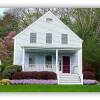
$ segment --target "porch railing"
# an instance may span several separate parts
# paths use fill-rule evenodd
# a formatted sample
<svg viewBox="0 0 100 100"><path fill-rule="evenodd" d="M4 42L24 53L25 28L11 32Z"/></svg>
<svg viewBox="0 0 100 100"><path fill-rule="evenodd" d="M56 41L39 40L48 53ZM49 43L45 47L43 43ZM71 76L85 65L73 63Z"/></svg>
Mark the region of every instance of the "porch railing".
<svg viewBox="0 0 100 100"><path fill-rule="evenodd" d="M26 66L25 66L24 70L27 71L51 71L56 72L56 65L54 64L30 64ZM79 68L77 67L79 66L69 65L71 66L70 73L77 74L81 73L80 72ZM62 66L58 66L60 72L62 70L61 67Z"/></svg>
<svg viewBox="0 0 100 100"><path fill-rule="evenodd" d="M25 70L26 71L49 71L56 72L56 65L54 64L29 64L28 68L26 65Z"/></svg>

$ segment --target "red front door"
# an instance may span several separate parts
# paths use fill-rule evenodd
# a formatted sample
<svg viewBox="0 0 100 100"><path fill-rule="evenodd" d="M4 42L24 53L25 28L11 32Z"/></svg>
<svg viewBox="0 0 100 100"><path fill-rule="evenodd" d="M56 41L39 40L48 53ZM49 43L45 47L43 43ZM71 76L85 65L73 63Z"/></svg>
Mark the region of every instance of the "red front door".
<svg viewBox="0 0 100 100"><path fill-rule="evenodd" d="M70 73L70 56L63 56L63 73Z"/></svg>

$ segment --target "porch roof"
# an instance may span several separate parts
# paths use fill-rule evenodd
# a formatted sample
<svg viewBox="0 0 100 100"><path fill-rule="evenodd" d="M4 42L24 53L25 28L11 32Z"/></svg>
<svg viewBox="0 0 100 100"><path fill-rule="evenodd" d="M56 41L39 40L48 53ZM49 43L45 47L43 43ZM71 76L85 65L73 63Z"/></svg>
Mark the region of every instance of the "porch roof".
<svg viewBox="0 0 100 100"><path fill-rule="evenodd" d="M78 50L82 48L80 47L74 46L73 44L73 46L61 45L63 46L59 45L56 46L52 45L26 45L28 46L25 45L20 47L27 49L32 49L45 50L57 50L55 49L62 50Z"/></svg>
<svg viewBox="0 0 100 100"><path fill-rule="evenodd" d="M57 52L56 51L56 49L48 49L40 48L42 49L34 48L36 49L32 48L31 49L27 48L29 49L25 48L25 52L30 53L50 53L48 54L53 53ZM65 49L58 49L59 53L74 53L78 50Z"/></svg>

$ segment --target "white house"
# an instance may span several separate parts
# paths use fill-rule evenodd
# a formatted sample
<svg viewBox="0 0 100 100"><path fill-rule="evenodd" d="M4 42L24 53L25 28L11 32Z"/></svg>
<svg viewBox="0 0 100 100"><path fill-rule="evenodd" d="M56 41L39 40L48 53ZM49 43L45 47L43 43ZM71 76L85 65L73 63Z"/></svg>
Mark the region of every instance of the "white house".
<svg viewBox="0 0 100 100"><path fill-rule="evenodd" d="M83 84L82 64L82 39L81 39L69 28L62 22L53 14L49 11L41 17L36 21L34 22L17 35L14 38L14 57L13 64L20 65L22 65L23 71L52 71L56 73L57 75L58 84Z"/></svg>

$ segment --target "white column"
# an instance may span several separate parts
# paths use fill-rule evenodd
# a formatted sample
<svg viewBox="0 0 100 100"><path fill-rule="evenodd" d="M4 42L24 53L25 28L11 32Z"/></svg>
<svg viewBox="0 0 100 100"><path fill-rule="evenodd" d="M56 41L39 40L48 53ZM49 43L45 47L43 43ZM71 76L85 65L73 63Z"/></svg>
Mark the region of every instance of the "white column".
<svg viewBox="0 0 100 100"><path fill-rule="evenodd" d="M78 64L79 72L81 80L81 84L83 84L83 80L82 67L82 49L81 49L79 50L78 51L78 56L77 54L78 58Z"/></svg>
<svg viewBox="0 0 100 100"><path fill-rule="evenodd" d="M0 59L0 66L2 64Z"/></svg>
<svg viewBox="0 0 100 100"><path fill-rule="evenodd" d="M25 50L26 49L22 48L22 69L24 72L25 69L25 65L24 67L25 63Z"/></svg>
<svg viewBox="0 0 100 100"><path fill-rule="evenodd" d="M59 85L59 72L58 59L58 49L56 49L56 71L58 83Z"/></svg>

